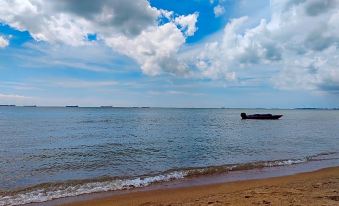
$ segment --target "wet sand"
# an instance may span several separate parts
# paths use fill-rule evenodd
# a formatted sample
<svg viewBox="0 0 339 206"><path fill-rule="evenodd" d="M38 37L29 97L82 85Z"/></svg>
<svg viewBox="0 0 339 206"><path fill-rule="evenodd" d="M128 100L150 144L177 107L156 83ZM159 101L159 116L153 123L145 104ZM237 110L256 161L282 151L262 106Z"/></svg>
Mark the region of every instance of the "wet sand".
<svg viewBox="0 0 339 206"><path fill-rule="evenodd" d="M255 180L249 180L225 183L203 186L198 186L183 188L157 190L151 191L135 192L90 200L74 202L64 205L71 206L97 205L100 206L132 206L137 205L148 206L155 205L159 206L196 205L277 205L313 205L315 206L324 205L332 206L339 205L339 167L334 167L316 171L287 176Z"/></svg>

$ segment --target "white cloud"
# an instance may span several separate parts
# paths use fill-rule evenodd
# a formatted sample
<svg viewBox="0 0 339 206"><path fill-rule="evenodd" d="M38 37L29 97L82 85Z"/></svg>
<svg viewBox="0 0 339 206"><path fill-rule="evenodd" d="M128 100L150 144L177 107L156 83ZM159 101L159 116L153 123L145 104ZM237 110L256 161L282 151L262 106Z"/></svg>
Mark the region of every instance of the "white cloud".
<svg viewBox="0 0 339 206"><path fill-rule="evenodd" d="M222 16L225 12L225 8L223 6L219 5L218 5L214 7L214 13L216 17Z"/></svg>
<svg viewBox="0 0 339 206"><path fill-rule="evenodd" d="M9 44L9 43L8 39L2 36L0 36L0 48L4 48L8 46Z"/></svg>
<svg viewBox="0 0 339 206"><path fill-rule="evenodd" d="M179 25L184 32L187 36L193 36L197 29L196 25L199 14L198 13L194 13L186 16L183 15L175 18L174 21L177 25Z"/></svg>
<svg viewBox="0 0 339 206"><path fill-rule="evenodd" d="M150 6L148 0L123 0L104 0L97 2L89 0L74 0L70 1L66 0L54 1L30 0L2 0L0 3L0 21L20 30L28 30L34 39L56 43L64 43L72 45L78 45L86 43L85 38L88 33L99 33L103 36L114 34L122 34L132 36L136 35L146 28L155 24L159 14L158 10Z"/></svg>
<svg viewBox="0 0 339 206"><path fill-rule="evenodd" d="M178 57L178 53L180 49L185 43L187 37L194 35L197 29L196 24L198 16L198 13L191 14L186 16L181 16L173 18L171 13L165 13L165 16L172 17L168 23L158 26L154 26L144 30L137 36L133 38L119 35L117 36L112 36L105 39L106 44L113 48L115 50L130 57L140 64L142 70L145 74L154 76L165 72L166 73L181 75L186 75L188 72L188 68L185 62L180 61Z"/></svg>
<svg viewBox="0 0 339 206"><path fill-rule="evenodd" d="M104 0L97 2L90 0L67 0L53 1L31 0L2 0L0 3L0 22L7 24L21 31L27 30L35 40L49 42L53 44L64 44L76 46L94 43L87 41L86 35L91 34L96 34L98 39L114 49L114 51L121 53L135 60L140 64L142 71L147 74L156 75L163 72L176 73L182 73L187 69L183 63L178 62L176 54L185 42L187 37L194 35L197 29L195 25L198 17L197 13L185 16L178 16L177 18L173 12L159 9L152 7L147 0ZM166 24L159 25L159 21L163 18L169 19Z"/></svg>
<svg viewBox="0 0 339 206"><path fill-rule="evenodd" d="M137 61L141 66L142 71L149 75L157 75L163 72L173 73L178 74L185 74L187 71L187 66L183 62L179 62L177 58L177 54L180 48L185 42L185 36L177 27L172 21L163 25L151 28L143 32L135 38L131 39L127 37L123 36L119 36L108 38L106 39L106 43L113 48L118 51L131 57Z"/></svg>
<svg viewBox="0 0 339 206"><path fill-rule="evenodd" d="M243 17L231 20L225 27L223 33L203 43L188 51L189 55L185 55L186 61L190 62L203 77L241 81L247 75L256 73L255 67L267 68L261 76L270 76L272 71L279 69L278 74L272 77L272 83L279 88L308 89L316 89L339 90L339 31L338 23L339 21L339 0L304 0L300 1L286 0L271 0L271 16L262 20L257 24L254 27L252 23L248 24L248 17ZM265 77L267 82L269 77Z"/></svg>
<svg viewBox="0 0 339 206"><path fill-rule="evenodd" d="M270 80L276 87L284 89L301 89L339 91L339 0L271 0L269 17L266 11L261 12L260 18L266 17L257 22L257 18L242 17L231 20L220 33L199 44L191 46L185 46L186 39L197 31L196 25L199 14L195 13L184 16L177 16L174 12L153 8L147 0L103 0L99 2L88 0L67 0L53 1L31 0L0 0L0 21L20 30L28 30L35 40L45 41L55 44L79 46L84 44L93 46L97 44L86 40L86 34L96 34L99 41L113 49L114 55L118 53L126 56L136 61L144 73L150 75L158 75L164 73L202 78L219 79L227 80L241 84L252 76L263 81ZM106 71L107 68L90 62L83 65L68 61L63 63L59 61L62 57L53 57L52 62L61 66L87 69L97 71ZM240 5L250 5L255 4L250 0L241 0ZM220 15L224 12L223 8L216 6L215 15ZM224 1L210 1L220 5ZM252 10L245 6L246 11Z"/></svg>

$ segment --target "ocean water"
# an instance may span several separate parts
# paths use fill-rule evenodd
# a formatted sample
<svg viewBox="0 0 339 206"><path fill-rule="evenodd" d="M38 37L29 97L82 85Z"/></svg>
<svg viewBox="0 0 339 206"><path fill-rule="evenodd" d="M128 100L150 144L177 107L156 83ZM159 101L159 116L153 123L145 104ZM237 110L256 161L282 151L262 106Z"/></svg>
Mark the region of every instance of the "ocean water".
<svg viewBox="0 0 339 206"><path fill-rule="evenodd" d="M226 109L176 109L154 108L108 108L14 107L0 107L0 205L13 205L51 200L57 198L97 192L127 189L147 186L155 183L180 179L195 176L230 172L228 171L297 164L329 158L335 159L339 157L339 110L248 110ZM256 120L240 120L240 112L284 114L283 119L270 121ZM339 160L335 162L339 165Z"/></svg>

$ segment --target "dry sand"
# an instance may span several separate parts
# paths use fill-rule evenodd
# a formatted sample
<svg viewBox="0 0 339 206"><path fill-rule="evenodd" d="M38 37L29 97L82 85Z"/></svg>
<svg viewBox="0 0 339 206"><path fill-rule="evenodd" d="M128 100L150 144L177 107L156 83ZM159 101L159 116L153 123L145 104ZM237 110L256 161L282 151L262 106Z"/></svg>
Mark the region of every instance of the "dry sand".
<svg viewBox="0 0 339 206"><path fill-rule="evenodd" d="M66 205L71 206L97 205L102 206L130 206L134 205L149 206L153 205L164 206L191 205L189 206L207 205L211 206L226 205L272 205L283 206L287 205L324 206L332 206L339 205L339 167L329 168L313 172L305 173L289 176L279 177L257 180L250 180L204 186L200 186L185 188L160 190L139 192L133 192L121 195L116 195L106 198L97 199L81 202L76 202Z"/></svg>

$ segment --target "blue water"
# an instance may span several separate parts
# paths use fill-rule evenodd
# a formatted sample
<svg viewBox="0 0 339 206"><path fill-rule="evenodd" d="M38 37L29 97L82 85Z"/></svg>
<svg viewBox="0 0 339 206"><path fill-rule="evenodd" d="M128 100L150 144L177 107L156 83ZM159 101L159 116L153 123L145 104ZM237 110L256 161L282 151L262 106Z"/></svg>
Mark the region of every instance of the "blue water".
<svg viewBox="0 0 339 206"><path fill-rule="evenodd" d="M225 109L177 109L143 108L68 108L38 107L34 108L20 107L0 107L0 205L15 204L49 200L54 198L93 192L127 188L129 183L135 186L145 186L153 182L183 178L187 174L182 171L228 165L235 165L254 162L280 160L288 165L287 160L300 161L319 154L335 153L339 152L339 110L247 110ZM240 120L240 112L284 114L283 119L270 121L256 120ZM45 198L37 199L38 191L45 190ZM28 191L32 193L22 197L14 196ZM67 189L75 192L62 192ZM54 189L58 195L53 195ZM22 192L20 188L27 188ZM56 183L54 185L43 183Z"/></svg>

